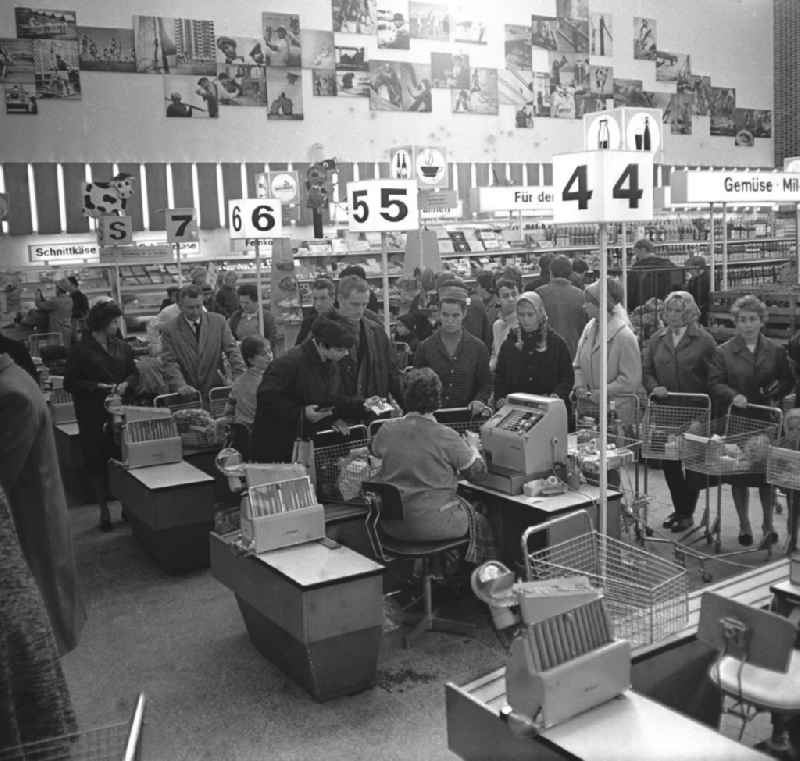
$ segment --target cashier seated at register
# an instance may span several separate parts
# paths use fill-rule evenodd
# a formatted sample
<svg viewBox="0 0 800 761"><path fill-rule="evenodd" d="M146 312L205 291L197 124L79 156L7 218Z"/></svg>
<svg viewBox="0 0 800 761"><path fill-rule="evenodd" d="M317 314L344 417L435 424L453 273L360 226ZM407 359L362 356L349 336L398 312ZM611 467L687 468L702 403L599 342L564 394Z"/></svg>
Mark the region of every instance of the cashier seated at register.
<svg viewBox="0 0 800 761"><path fill-rule="evenodd" d="M414 368L405 375L405 416L384 423L370 444L372 453L382 459L382 468L376 480L394 485L399 491L402 499L404 516L401 521L381 521L382 530L400 541L438 541L469 536L470 540L464 558L468 563L481 563L496 556L491 530L487 519L457 493L458 480L463 477L479 482L486 473L486 465L479 453L452 429L436 421L432 413L441 406L442 383L432 368Z"/></svg>

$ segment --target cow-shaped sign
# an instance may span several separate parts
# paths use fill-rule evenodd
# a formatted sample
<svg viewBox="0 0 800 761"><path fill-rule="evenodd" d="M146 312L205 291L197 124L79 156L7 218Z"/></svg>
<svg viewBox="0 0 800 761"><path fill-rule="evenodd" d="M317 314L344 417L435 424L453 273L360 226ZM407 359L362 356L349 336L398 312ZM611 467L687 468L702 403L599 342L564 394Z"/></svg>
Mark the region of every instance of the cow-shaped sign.
<svg viewBox="0 0 800 761"><path fill-rule="evenodd" d="M93 182L84 184L83 207L83 215L89 217L98 217L110 215L124 216L125 212L127 199L132 196L135 188L135 179L131 174L119 173L108 182Z"/></svg>

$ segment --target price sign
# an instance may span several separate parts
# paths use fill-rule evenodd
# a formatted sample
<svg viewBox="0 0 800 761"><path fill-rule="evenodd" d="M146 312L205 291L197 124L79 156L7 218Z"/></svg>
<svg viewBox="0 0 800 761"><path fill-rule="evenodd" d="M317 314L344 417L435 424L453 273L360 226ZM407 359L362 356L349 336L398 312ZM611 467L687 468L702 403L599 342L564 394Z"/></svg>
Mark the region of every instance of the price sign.
<svg viewBox="0 0 800 761"><path fill-rule="evenodd" d="M111 246L129 244L133 242L132 233L132 218L129 216L110 216L100 216L98 226L98 243L102 246Z"/></svg>
<svg viewBox="0 0 800 761"><path fill-rule="evenodd" d="M198 234L196 216L196 212L194 208L178 208L166 210L165 217L167 240L171 243L183 243L198 240Z"/></svg>
<svg viewBox="0 0 800 761"><path fill-rule="evenodd" d="M283 219L281 202L275 199L240 199L228 201L228 213L230 234L231 238L259 239L283 237Z"/></svg>
<svg viewBox="0 0 800 761"><path fill-rule="evenodd" d="M602 150L557 155L553 157L553 219L555 223L587 223L637 221L645 221L653 219L653 158L651 154L634 151L608 151Z"/></svg>
<svg viewBox="0 0 800 761"><path fill-rule="evenodd" d="M347 183L348 222L350 231L369 232L405 231L419 229L418 195L418 187L416 181L383 179L377 180Z"/></svg>

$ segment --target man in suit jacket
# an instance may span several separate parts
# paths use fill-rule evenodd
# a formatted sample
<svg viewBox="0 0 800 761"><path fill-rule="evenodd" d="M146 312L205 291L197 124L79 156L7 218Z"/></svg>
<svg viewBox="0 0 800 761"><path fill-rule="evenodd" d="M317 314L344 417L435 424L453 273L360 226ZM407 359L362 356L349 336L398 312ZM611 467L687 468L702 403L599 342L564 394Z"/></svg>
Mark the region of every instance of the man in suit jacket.
<svg viewBox="0 0 800 761"><path fill-rule="evenodd" d="M211 388L226 384L222 371L222 354L226 355L231 366L234 380L245 371L245 365L232 333L223 315L203 310L203 290L193 284L182 288L179 297L180 314L164 326L162 332L162 359L164 366L164 375L171 391L186 394L199 390L205 399Z"/></svg>
<svg viewBox="0 0 800 761"><path fill-rule="evenodd" d="M579 339L587 321L586 314L583 308L585 292L571 283L570 278L572 267L569 258L563 255L558 255L550 261L550 281L535 290L541 296L551 327L566 343L570 353L570 358L574 359Z"/></svg>

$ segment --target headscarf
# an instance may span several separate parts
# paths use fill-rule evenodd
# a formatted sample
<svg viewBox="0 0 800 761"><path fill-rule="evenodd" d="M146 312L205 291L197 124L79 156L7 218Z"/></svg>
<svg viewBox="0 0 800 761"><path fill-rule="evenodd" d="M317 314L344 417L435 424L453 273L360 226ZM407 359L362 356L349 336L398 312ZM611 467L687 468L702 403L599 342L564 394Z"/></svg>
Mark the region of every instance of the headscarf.
<svg viewBox="0 0 800 761"><path fill-rule="evenodd" d="M671 301L678 301L683 305L681 326L687 326L697 321L700 315L700 310L693 296L688 291L673 291L666 296L663 302L664 314Z"/></svg>
<svg viewBox="0 0 800 761"><path fill-rule="evenodd" d="M544 303L540 295L534 291L525 291L519 297L516 303L518 307L521 302L527 302L532 306L539 319L539 327L529 335L536 336L537 341L536 346L537 351L545 351L547 348L547 337L549 329L549 321ZM521 351L524 344L524 331L520 323L517 329L517 339L516 346Z"/></svg>

